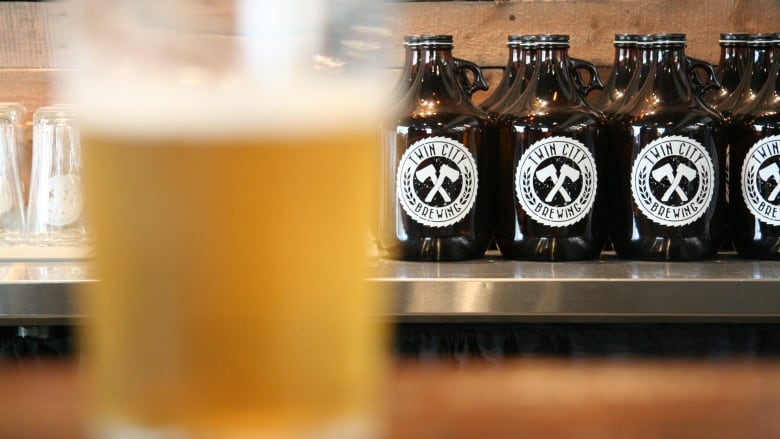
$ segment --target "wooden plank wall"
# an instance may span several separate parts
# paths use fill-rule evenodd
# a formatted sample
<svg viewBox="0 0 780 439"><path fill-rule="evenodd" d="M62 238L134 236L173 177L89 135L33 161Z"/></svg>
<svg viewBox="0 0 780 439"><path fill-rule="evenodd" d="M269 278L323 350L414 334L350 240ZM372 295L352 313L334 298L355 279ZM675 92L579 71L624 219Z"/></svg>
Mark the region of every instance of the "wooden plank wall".
<svg viewBox="0 0 780 439"><path fill-rule="evenodd" d="M506 62L506 35L513 33L565 33L571 35L571 53L581 58L592 60L606 73L613 57L612 37L615 32L643 33L670 32L688 33L688 54L713 62L717 61L719 50L717 41L719 32L780 32L780 0L497 0L493 1L387 2L383 5L393 24L393 64L399 66L403 57L401 43L403 34L440 33L455 35L455 56L469 59L485 67L490 83L496 83L501 78L501 68ZM69 39L73 6L66 2L0 2L0 101L16 101L26 105L31 116L33 109L56 101L55 88L61 84L64 72L75 67ZM209 0L193 1L203 25L202 32L209 33L220 32L230 14L225 7ZM474 99L483 100L487 93L482 93Z"/></svg>
<svg viewBox="0 0 780 439"><path fill-rule="evenodd" d="M716 63L719 57L718 39L721 32L780 32L780 0L515 0L485 2L401 3L395 4L397 41L405 34L439 33L454 35L455 56L471 60L484 67L486 76L491 84L497 84L507 59L506 38L509 34L561 33L571 35L571 55L596 63L603 78L607 76L614 57L613 37L615 33L654 33L671 32L687 34L688 44L686 51L688 55ZM489 91L476 93L474 101L481 101L489 95ZM398 51L395 55L399 61L402 52Z"/></svg>

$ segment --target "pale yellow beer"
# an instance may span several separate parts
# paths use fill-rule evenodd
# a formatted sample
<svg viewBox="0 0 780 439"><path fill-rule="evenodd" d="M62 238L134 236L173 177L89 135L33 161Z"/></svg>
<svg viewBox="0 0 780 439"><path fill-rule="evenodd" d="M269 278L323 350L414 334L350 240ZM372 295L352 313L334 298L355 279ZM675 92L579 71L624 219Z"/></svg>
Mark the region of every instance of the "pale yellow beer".
<svg viewBox="0 0 780 439"><path fill-rule="evenodd" d="M83 40L74 52L84 63L70 78L80 112L86 213L94 226L98 283L87 293L86 367L92 392L95 435L100 438L209 439L234 438L369 438L378 435L378 397L385 351L377 295L366 282L370 231L375 220L376 110L379 95L371 69L386 34L370 2L308 0L303 2L209 1L170 0L161 2L82 0Z"/></svg>
<svg viewBox="0 0 780 439"><path fill-rule="evenodd" d="M88 295L95 321L88 329L88 352L100 433L108 437L120 431L184 433L191 438L253 437L323 437L329 431L339 437L370 435L377 408L377 390L384 350L378 323L377 298L365 281L367 229L374 216L374 133L366 123L325 124L309 123L276 126L257 120L257 129L219 127L210 135L174 129L164 133L165 123L149 131L97 126L100 116L84 127L85 182L89 206L95 227L100 281Z"/></svg>

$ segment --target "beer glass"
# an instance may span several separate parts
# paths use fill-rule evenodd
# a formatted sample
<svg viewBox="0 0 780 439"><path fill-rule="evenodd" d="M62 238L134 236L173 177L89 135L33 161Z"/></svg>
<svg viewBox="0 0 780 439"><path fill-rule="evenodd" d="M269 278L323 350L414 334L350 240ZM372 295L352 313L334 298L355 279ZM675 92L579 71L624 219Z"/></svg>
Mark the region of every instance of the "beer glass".
<svg viewBox="0 0 780 439"><path fill-rule="evenodd" d="M369 68L386 34L368 2L321 1L279 2L245 1L101 1L83 1L80 52L82 67L72 79L83 108L84 177L90 217L94 222L99 283L89 292L88 311L95 318L85 337L97 437L212 438L370 438L377 434L377 387L380 382L384 351L375 292L364 282L370 223L374 216L375 122Z"/></svg>
<svg viewBox="0 0 780 439"><path fill-rule="evenodd" d="M74 109L64 104L38 108L33 114L33 145L30 193L27 214L27 243L34 245L85 245L90 243L89 231L84 214L84 199L81 181L81 169L82 165L79 127Z"/></svg>
<svg viewBox="0 0 780 439"><path fill-rule="evenodd" d="M14 245L22 243L25 229L24 206L19 171L18 148L17 137L18 133L16 120L10 112L4 110L0 103L0 245Z"/></svg>

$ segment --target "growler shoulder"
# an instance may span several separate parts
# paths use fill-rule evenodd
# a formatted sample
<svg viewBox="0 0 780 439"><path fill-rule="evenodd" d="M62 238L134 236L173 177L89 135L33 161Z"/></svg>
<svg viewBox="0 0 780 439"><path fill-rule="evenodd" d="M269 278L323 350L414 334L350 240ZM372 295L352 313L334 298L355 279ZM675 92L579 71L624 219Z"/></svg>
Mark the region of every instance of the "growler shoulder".
<svg viewBox="0 0 780 439"><path fill-rule="evenodd" d="M668 125L670 121L674 122L674 127L679 128L695 125L704 125L711 126L718 125L724 121L717 114L704 108L696 108L683 107L683 108L653 112L649 112L637 114L631 114L625 117L616 119L616 123L626 123L633 126Z"/></svg>
<svg viewBox="0 0 780 439"><path fill-rule="evenodd" d="M768 112L759 113L755 115L751 115L750 119L750 123L754 126L759 126L765 128L770 128L776 130L780 130L780 117L779 119L776 111L766 111Z"/></svg>
<svg viewBox="0 0 780 439"><path fill-rule="evenodd" d="M400 120L398 125L417 126L428 126L454 129L463 127L480 128L484 128L488 124L487 119L475 114L467 114L459 113L443 112L434 114L414 113Z"/></svg>
<svg viewBox="0 0 780 439"><path fill-rule="evenodd" d="M503 118L501 124L505 126L526 127L533 128L538 127L542 128L569 129L580 127L591 127L604 124L604 121L598 113L594 113L583 107L576 108L566 112L559 112L548 114L536 114L514 115Z"/></svg>

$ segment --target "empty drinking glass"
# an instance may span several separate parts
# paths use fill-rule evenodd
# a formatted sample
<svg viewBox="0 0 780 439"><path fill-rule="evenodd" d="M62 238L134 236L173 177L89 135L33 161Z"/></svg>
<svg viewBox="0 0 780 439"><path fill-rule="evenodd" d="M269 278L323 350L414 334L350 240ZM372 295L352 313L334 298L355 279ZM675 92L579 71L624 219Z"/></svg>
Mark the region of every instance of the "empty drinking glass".
<svg viewBox="0 0 780 439"><path fill-rule="evenodd" d="M15 119L0 109L0 245L14 245L22 242L25 228L23 200L19 175L17 145L17 133Z"/></svg>
<svg viewBox="0 0 780 439"><path fill-rule="evenodd" d="M88 230L83 216L84 200L81 185L81 158L79 129L73 107L58 105L36 109L33 118L33 144L30 194L27 217L28 229L27 242L33 245L84 245L88 243Z"/></svg>

